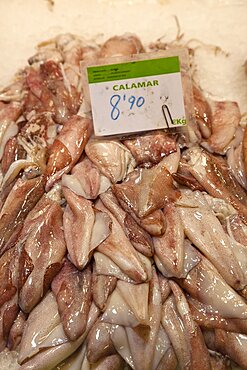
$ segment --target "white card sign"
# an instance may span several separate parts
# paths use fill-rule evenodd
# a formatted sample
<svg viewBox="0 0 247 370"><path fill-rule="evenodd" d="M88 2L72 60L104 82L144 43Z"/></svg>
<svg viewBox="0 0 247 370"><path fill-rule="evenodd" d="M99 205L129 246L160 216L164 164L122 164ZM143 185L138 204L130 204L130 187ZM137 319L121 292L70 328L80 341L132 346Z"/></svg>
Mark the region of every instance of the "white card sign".
<svg viewBox="0 0 247 370"><path fill-rule="evenodd" d="M87 67L87 73L93 117L95 136L104 136L124 134L163 128L174 128L186 125L186 120L179 56L173 56L171 57L141 60L119 63L94 66Z"/></svg>

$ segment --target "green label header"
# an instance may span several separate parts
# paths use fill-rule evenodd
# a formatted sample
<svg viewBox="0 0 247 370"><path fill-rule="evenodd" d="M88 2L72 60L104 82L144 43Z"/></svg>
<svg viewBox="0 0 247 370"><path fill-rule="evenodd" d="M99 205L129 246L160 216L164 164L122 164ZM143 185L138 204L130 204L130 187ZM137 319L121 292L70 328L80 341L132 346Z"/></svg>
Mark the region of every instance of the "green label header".
<svg viewBox="0 0 247 370"><path fill-rule="evenodd" d="M129 62L124 63L103 65L97 66L87 67L88 79L89 83L96 83L105 82L128 79L145 77L173 73L180 72L179 56L174 57L152 59Z"/></svg>

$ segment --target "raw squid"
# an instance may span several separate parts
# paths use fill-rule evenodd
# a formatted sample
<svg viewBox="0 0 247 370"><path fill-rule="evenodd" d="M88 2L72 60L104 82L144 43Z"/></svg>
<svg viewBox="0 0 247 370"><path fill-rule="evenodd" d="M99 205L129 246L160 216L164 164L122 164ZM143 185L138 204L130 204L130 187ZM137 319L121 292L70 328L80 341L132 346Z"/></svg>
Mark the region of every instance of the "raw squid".
<svg viewBox="0 0 247 370"><path fill-rule="evenodd" d="M175 298L176 306L177 311L182 321L182 325L184 328L185 335L187 336L187 344L190 358L188 364L186 359L186 361L180 361L180 365L182 368L199 369L203 369L202 370L211 368L209 354L207 348L203 339L202 333L198 325L194 321L184 294L177 284L170 280L170 285ZM169 319L167 316L165 324L166 329L169 324ZM171 333L171 330L168 331Z"/></svg>
<svg viewBox="0 0 247 370"><path fill-rule="evenodd" d="M181 218L184 229L186 235L191 241L214 265L228 283L236 289L241 290L247 285L246 272L246 267L242 267L236 254L235 249L238 247L231 248L231 243L228 237L225 233L222 226L217 218L211 210L207 207L198 207L192 208L178 207L178 212Z"/></svg>
<svg viewBox="0 0 247 370"><path fill-rule="evenodd" d="M149 257L153 255L153 243L152 239L148 233L138 225L134 218L123 210L112 192L109 191L102 194L100 198L104 205L114 216L120 224L124 231L126 235L129 239L135 248L141 253Z"/></svg>
<svg viewBox="0 0 247 370"><path fill-rule="evenodd" d="M162 163L171 174L173 174L177 172L179 166L181 154L181 153L178 143L176 146L176 152L174 152L170 154L162 159Z"/></svg>
<svg viewBox="0 0 247 370"><path fill-rule="evenodd" d="M245 176L247 176L247 125L245 128L243 140L243 157L245 172Z"/></svg>
<svg viewBox="0 0 247 370"><path fill-rule="evenodd" d="M126 236L123 230L120 225L116 219L103 205L98 202L97 209L107 213L110 217L112 222L112 228L111 233L108 238L104 241L98 246L97 250L102 253L109 257L115 263L119 266L122 271L132 279L137 282L145 282L148 278L147 272L143 263L138 254Z"/></svg>
<svg viewBox="0 0 247 370"><path fill-rule="evenodd" d="M184 326L178 313L176 307L174 297L170 296L165 302L162 307L162 324L168 335L170 340L173 345L177 358L182 369L190 366L190 350L187 344L186 339L186 335Z"/></svg>
<svg viewBox="0 0 247 370"><path fill-rule="evenodd" d="M131 215L140 226L151 235L154 236L158 236L163 235L163 234L165 230L165 222L164 215L162 211L163 210L157 210L151 213L147 216L142 218L138 218L135 214L134 212L129 212L129 208L127 204L122 203L121 205L122 205L125 210L131 214Z"/></svg>
<svg viewBox="0 0 247 370"><path fill-rule="evenodd" d="M93 135L93 123L85 72L86 66L104 63L103 58L113 59L116 63L124 57L144 52L144 48L137 36L130 34L112 37L102 44L67 33L41 43L36 52L28 61L29 65L19 72L15 81L0 93L0 348L1 356L16 354L21 370L135 370L230 370L232 361L247 370L246 356L247 350L247 205L246 199L247 149L247 133L236 102L214 102L204 96L204 92L189 77L188 68L182 61L181 68L188 122L186 127L141 133L134 135L98 138ZM176 41L170 45L157 40L156 49L171 49L176 45L181 47L182 37L178 34Z"/></svg>
<svg viewBox="0 0 247 370"><path fill-rule="evenodd" d="M227 230L229 235L239 243L247 247L247 226L242 222L241 218L237 215L231 215L227 220Z"/></svg>
<svg viewBox="0 0 247 370"><path fill-rule="evenodd" d="M121 202L122 208L121 208L120 204L114 194L110 190L105 193L100 195L100 198L104 204L107 209L116 217L118 221L121 225L126 234L136 249L145 255L150 256L153 254L153 243L150 235L159 236L163 234L165 230L165 218L163 213L160 209L153 212L149 215L143 218L138 218L134 212L130 211L128 204Z"/></svg>
<svg viewBox="0 0 247 370"><path fill-rule="evenodd" d="M135 159L138 165L145 167L150 167L160 162L163 157L165 157L174 152L176 152L176 142L175 137L169 135L162 131L160 132L154 132L151 134L144 135L133 139L124 140L124 145L128 148Z"/></svg>
<svg viewBox="0 0 247 370"><path fill-rule="evenodd" d="M212 128L212 112L209 104L203 95L202 91L195 85L193 85L194 106L195 114L196 121L200 131L203 138L207 139L211 136Z"/></svg>
<svg viewBox="0 0 247 370"><path fill-rule="evenodd" d="M172 182L172 178L165 166L161 163L150 169L141 169L133 172L126 181L121 184L115 184L113 187L113 191L121 203L125 203L131 211L135 213L137 217L142 218L149 215L158 209L164 207L167 202L174 201L178 198L180 193L175 188Z"/></svg>
<svg viewBox="0 0 247 370"><path fill-rule="evenodd" d="M211 151L221 154L225 154L229 144L233 138L236 130L239 124L241 116L239 108L237 102L224 101L226 102L211 102L212 114L212 134L206 142L202 144Z"/></svg>
<svg viewBox="0 0 247 370"><path fill-rule="evenodd" d="M174 205L171 203L165 206L164 210L164 214L166 221L166 230L163 236L154 238L154 247L155 253L160 261L164 266L167 270L175 276L179 277L181 276L184 264L184 232L182 224L179 213Z"/></svg>
<svg viewBox="0 0 247 370"><path fill-rule="evenodd" d="M1 163L1 169L3 176L5 175L12 163L16 160L24 159L26 156L25 150L18 144L17 137L13 135L7 142L4 148L3 157Z"/></svg>
<svg viewBox="0 0 247 370"><path fill-rule="evenodd" d="M94 271L93 275L92 284L92 290L93 298L94 302L98 308L102 311L104 310L108 299L111 294L115 288L117 283L117 278L113 276L101 275L97 275L95 271Z"/></svg>
<svg viewBox="0 0 247 370"><path fill-rule="evenodd" d="M125 34L122 36L116 36L109 39L102 45L100 53L100 57L105 58L117 56L126 56L134 54L137 54L144 51L144 49L140 41L135 35L129 34Z"/></svg>
<svg viewBox="0 0 247 370"><path fill-rule="evenodd" d="M111 182L114 183L118 182L124 179L128 173L132 171L135 166L135 162L129 150L123 145L118 141L99 139L91 139L86 146L85 151L88 157Z"/></svg>
<svg viewBox="0 0 247 370"><path fill-rule="evenodd" d="M17 119L18 119L22 112L22 107L20 103L14 102L10 102L9 104L5 104L1 103L0 108L0 160L2 160L5 146L9 139L17 134L18 130L18 127L16 123Z"/></svg>
<svg viewBox="0 0 247 370"><path fill-rule="evenodd" d="M92 303L90 310L86 329L84 333L75 341L71 342L65 335L61 335L61 333L52 331L52 327L56 326L54 320L54 316L52 316L52 311L47 311L51 313L49 313L47 324L44 328L39 327L37 340L40 339L42 344L44 339L44 349L37 353L38 349L36 343L34 347L36 355L32 357L26 362L22 366L22 370L28 370L33 369L42 370L45 368L48 370L53 370L55 366L68 357L78 349L84 341L89 331L97 319L99 314L98 310ZM30 341L25 331L22 338L20 354L22 351L22 345L24 349L28 344L30 348ZM30 317L30 324L34 324L36 319L37 318L33 315L32 320ZM54 297L50 296L49 300L53 303L56 302ZM58 320L55 312L59 313L56 309L52 309L55 315L55 320ZM58 334L57 341L53 342L54 335ZM44 314L44 308L37 306L35 310L39 308ZM43 338L42 336L45 330L49 331ZM28 334L33 335L34 333L30 329ZM61 326L57 325L58 329L61 330ZM48 301L47 308L49 308L50 304ZM51 317L53 321L49 321ZM37 321L35 326L37 327ZM39 317L38 322L40 322ZM28 331L28 324L27 329Z"/></svg>
<svg viewBox="0 0 247 370"><path fill-rule="evenodd" d="M91 285L91 274L90 267L88 267L82 271L78 271L74 265L66 259L63 266L63 267L53 280L52 285L52 290L56 297L59 312L65 333L70 340L76 340L84 333L92 300Z"/></svg>
<svg viewBox="0 0 247 370"><path fill-rule="evenodd" d="M16 76L15 80L9 85L1 90L0 93L0 102L3 102L8 103L12 101L21 101L23 98L25 93L24 84L24 78L23 71L20 71Z"/></svg>
<svg viewBox="0 0 247 370"><path fill-rule="evenodd" d="M19 270L19 304L23 311L29 313L42 298L45 294L49 287L53 278L58 272L62 266L62 260L66 252L66 247L62 227L62 210L59 204L60 198L60 189L55 189L45 194L29 214L25 222L19 242L20 253Z"/></svg>
<svg viewBox="0 0 247 370"><path fill-rule="evenodd" d="M176 369L177 365L177 359L170 341L168 336L165 331L162 325L160 325L160 326L157 338L156 343L153 361L152 369L155 369L160 370L164 368L171 370Z"/></svg>
<svg viewBox="0 0 247 370"><path fill-rule="evenodd" d="M222 355L217 352L211 351L210 354L210 360L211 366L213 370L232 370L231 362L229 358Z"/></svg>
<svg viewBox="0 0 247 370"><path fill-rule="evenodd" d="M16 350L19 346L23 333L26 321L26 314L21 311L20 311L11 328L10 331L8 339L8 348L11 350Z"/></svg>
<svg viewBox="0 0 247 370"><path fill-rule="evenodd" d="M123 359L117 354L113 354L102 359L91 367L92 369L97 370L109 370L107 369L116 370L124 370L125 368L125 363Z"/></svg>
<svg viewBox="0 0 247 370"><path fill-rule="evenodd" d="M240 319L247 319L247 308L246 301L231 288L223 279L214 267L205 257L201 256L201 261L188 273L186 279L179 279L179 284L193 297L205 305L208 311L217 313L225 318Z"/></svg>
<svg viewBox="0 0 247 370"><path fill-rule="evenodd" d="M134 285L135 281L122 271L118 265L112 261L113 260L104 254L96 251L94 254L95 266L95 274L100 275L114 277L121 280L133 283Z"/></svg>
<svg viewBox="0 0 247 370"><path fill-rule="evenodd" d="M0 256L8 249L15 245L22 228L24 221L28 214L39 200L44 192L44 178L41 176L34 179L19 178L11 190L1 210L0 215Z"/></svg>
<svg viewBox="0 0 247 370"><path fill-rule="evenodd" d="M41 50L27 60L30 65L36 64L34 63L46 62L50 60L51 60L57 63L63 62L63 58L60 52L54 48L55 49L47 48L43 50Z"/></svg>
<svg viewBox="0 0 247 370"><path fill-rule="evenodd" d="M39 70L32 67L27 68L25 72L26 76L25 82L27 87L27 93L24 99L24 116L27 117L34 111L37 113L46 112L51 112L54 119L58 124L62 124L66 121L73 115L77 114L79 108L80 98L78 93L75 88L72 86L68 88L64 80L62 71L57 63L51 60L45 62L40 64Z"/></svg>
<svg viewBox="0 0 247 370"><path fill-rule="evenodd" d="M36 171L36 175L45 173L46 167L48 145L52 144L56 135L56 127L55 123L52 119L50 113L46 112L47 113L34 114L31 118L21 129L17 136L8 141L3 152L5 157L2 162L2 169L5 174L2 185L2 189L15 179L22 170L24 170L27 176L32 177Z"/></svg>
<svg viewBox="0 0 247 370"><path fill-rule="evenodd" d="M132 369L134 369L134 365L132 355L130 350L130 346L128 340L126 332L126 329L122 326L117 325L113 325L112 327L111 336L112 341L116 350L130 367Z"/></svg>
<svg viewBox="0 0 247 370"><path fill-rule="evenodd" d="M243 188L247 189L247 183L246 172L244 167L243 148L243 144L241 141L235 149L232 145L230 148L227 152L227 161L228 165L236 179Z"/></svg>
<svg viewBox="0 0 247 370"><path fill-rule="evenodd" d="M139 326L135 329L127 327L126 332L133 360L135 370L142 369L151 369L155 351L155 346L158 336L160 326L161 314L161 296L157 274L153 270L153 277L150 283L149 291L148 308L148 322L146 327Z"/></svg>
<svg viewBox="0 0 247 370"><path fill-rule="evenodd" d="M37 354L41 348L45 348L47 343L50 341L50 345L54 346L59 344L68 342L68 339L63 331L58 311L58 308L55 297L52 292L48 292L44 298L32 311L29 316L26 322L21 343L20 350L19 362L22 363L28 358L30 358ZM58 331L62 331L59 333Z"/></svg>
<svg viewBox="0 0 247 370"><path fill-rule="evenodd" d="M172 269L169 269L169 265L171 268L171 262L168 256L173 254L169 249L169 244L158 241L160 248L161 246L162 258L165 262L163 264L156 253L154 256L154 260L156 264L157 269L162 273L163 278L178 277L176 266L176 263L172 264ZM192 270L200 261L200 256L196 249L192 246L190 241L187 239L185 239L182 249L184 253L183 265L181 267L181 271L179 275L180 278L184 278L187 276L188 272ZM167 258L163 256L165 256L165 250L168 249L167 254Z"/></svg>
<svg viewBox="0 0 247 370"><path fill-rule="evenodd" d="M210 349L214 350L230 357L234 361L243 369L247 368L246 350L247 342L247 336L242 334L234 333L230 333L221 329L217 329L213 332L208 332L204 333L205 340L207 345Z"/></svg>
<svg viewBox="0 0 247 370"><path fill-rule="evenodd" d="M84 366L85 360L87 361L86 355L86 345L84 342L75 352L66 359L59 364L53 369L56 370L78 370L76 369L82 370L80 369ZM88 361L86 365L86 369L88 370L89 368L89 366Z"/></svg>
<svg viewBox="0 0 247 370"><path fill-rule="evenodd" d="M63 127L50 149L50 153L49 158L47 165L46 176L47 177L46 190L49 190L53 184L61 178L63 174L69 172L73 166L79 159L83 151L90 136L92 129L92 123L90 119L79 117L81 116L73 116L65 122Z"/></svg>
<svg viewBox="0 0 247 370"><path fill-rule="evenodd" d="M173 295L168 298L163 305L162 312L162 323L170 339L175 351L181 369L210 369L210 363L209 354L205 345L200 328L194 321L185 297L181 290L172 280L170 283Z"/></svg>
<svg viewBox="0 0 247 370"><path fill-rule="evenodd" d="M83 160L74 166L70 174L64 174L62 177L62 184L67 187L74 191L77 195L82 196L87 199L96 199L98 195L105 192L111 185L110 180L99 171L98 167L93 164L86 156Z"/></svg>
<svg viewBox="0 0 247 370"><path fill-rule="evenodd" d="M19 311L17 289L18 291L18 251L16 247L13 247L4 253L4 254L0 259L0 280L1 278L0 294L0 350L3 350L6 346L11 328L17 316Z"/></svg>
<svg viewBox="0 0 247 370"><path fill-rule="evenodd" d="M173 370L177 369L177 363L178 363L176 355L173 348L171 347L169 347L161 359L157 367L155 368L158 370L163 370L164 368L168 370ZM154 370L154 368L152 369Z"/></svg>
<svg viewBox="0 0 247 370"><path fill-rule="evenodd" d="M233 207L239 212L245 223L247 223L246 190L241 187L228 169L224 160L210 154L198 147L195 147L188 150L184 155L188 165L187 167L189 171L210 195L223 199L232 204Z"/></svg>
<svg viewBox="0 0 247 370"><path fill-rule="evenodd" d="M102 358L116 353L110 334L111 332L111 324L106 323L97 321L92 328L89 333L87 341L87 358L90 363L96 363Z"/></svg>
<svg viewBox="0 0 247 370"><path fill-rule="evenodd" d="M201 183L197 181L196 178L191 175L187 167L188 167L183 158L182 158L177 169L177 172L173 173L172 174L174 180L179 184L188 188L192 190L196 190L203 191L204 189L203 185L199 184Z"/></svg>
<svg viewBox="0 0 247 370"><path fill-rule="evenodd" d="M63 34L58 36L54 39L50 41L50 48L52 48L54 44L61 54L64 61L64 63L60 65L63 72L63 76L64 80L68 86L72 85L79 91L81 82L80 65L81 61L90 62L96 62L99 55L100 48L96 43L90 40L85 40L84 38L75 36L71 34Z"/></svg>
<svg viewBox="0 0 247 370"><path fill-rule="evenodd" d="M165 302L169 295L171 291L170 285L169 283L169 279L165 277L160 273L158 273L159 284L160 288L161 296L162 305Z"/></svg>
<svg viewBox="0 0 247 370"><path fill-rule="evenodd" d="M67 205L63 215L63 225L68 252L72 261L77 268L82 270L90 260L93 250L105 240L110 235L111 227L111 219L107 214L98 210L94 209L91 202L83 198L78 196L69 189L64 187L63 190L64 195L67 201Z"/></svg>
<svg viewBox="0 0 247 370"><path fill-rule="evenodd" d="M140 324L140 320L136 316L133 310L123 297L121 293L117 287L116 288L111 295L108 301L104 312L101 319L103 322L115 325L119 325L128 327L132 327L136 328Z"/></svg>
<svg viewBox="0 0 247 370"><path fill-rule="evenodd" d="M194 319L202 328L211 329L221 329L226 330L232 332L236 332L240 333L247 334L247 320L245 319L229 318L225 318L218 313L212 310L210 311L208 306L205 305L193 298L187 296L187 300L192 314Z"/></svg>

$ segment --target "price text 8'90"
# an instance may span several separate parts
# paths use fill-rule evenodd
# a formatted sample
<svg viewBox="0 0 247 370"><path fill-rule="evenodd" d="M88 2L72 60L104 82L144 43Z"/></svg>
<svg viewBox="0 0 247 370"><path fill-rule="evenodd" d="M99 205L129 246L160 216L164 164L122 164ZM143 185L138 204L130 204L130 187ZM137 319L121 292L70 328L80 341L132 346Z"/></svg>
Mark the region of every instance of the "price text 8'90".
<svg viewBox="0 0 247 370"><path fill-rule="evenodd" d="M122 96L118 94L115 94L111 96L110 100L110 104L112 108L111 111L110 115L112 120L116 121L119 117L121 112L120 111L120 107L122 102L124 102L128 103L129 107L127 108L131 110L135 107L140 108L144 105L145 101L144 97L141 96L139 97L138 98L133 95L132 95L127 99L126 95L125 94Z"/></svg>

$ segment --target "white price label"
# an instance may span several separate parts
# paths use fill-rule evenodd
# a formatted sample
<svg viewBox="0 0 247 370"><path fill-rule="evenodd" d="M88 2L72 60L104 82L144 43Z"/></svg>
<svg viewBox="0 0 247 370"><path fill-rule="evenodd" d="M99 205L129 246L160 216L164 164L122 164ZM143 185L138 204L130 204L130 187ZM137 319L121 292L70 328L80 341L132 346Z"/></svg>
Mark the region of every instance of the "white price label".
<svg viewBox="0 0 247 370"><path fill-rule="evenodd" d="M124 134L163 128L173 128L186 125L185 111L179 59L178 55L173 57L143 60L129 62L88 67L87 70L95 134L97 136L104 136L120 134Z"/></svg>

